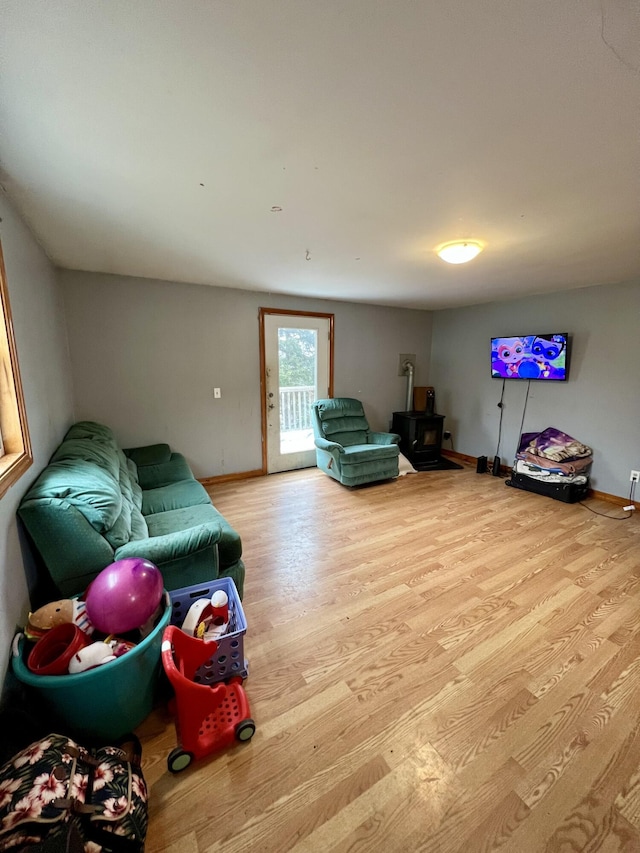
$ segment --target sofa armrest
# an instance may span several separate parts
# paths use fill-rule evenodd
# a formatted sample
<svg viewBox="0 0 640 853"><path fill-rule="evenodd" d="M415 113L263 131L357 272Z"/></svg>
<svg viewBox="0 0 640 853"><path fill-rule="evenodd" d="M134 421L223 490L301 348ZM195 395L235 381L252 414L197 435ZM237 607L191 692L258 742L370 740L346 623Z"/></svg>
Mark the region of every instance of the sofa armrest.
<svg viewBox="0 0 640 853"><path fill-rule="evenodd" d="M170 461L171 455L171 450L169 444L156 444L142 447L126 449L124 451L125 455L133 461L138 468L143 466L159 464Z"/></svg>
<svg viewBox="0 0 640 853"><path fill-rule="evenodd" d="M172 453L168 461L137 467L139 485L144 490L157 488L181 481L194 479L193 474L184 456L179 453Z"/></svg>
<svg viewBox="0 0 640 853"><path fill-rule="evenodd" d="M221 526L215 522L208 522L187 529L155 537L132 541L122 546L115 551L115 561L131 557L142 557L161 567L162 564L191 554L202 549L215 546L221 538Z"/></svg>
<svg viewBox="0 0 640 853"><path fill-rule="evenodd" d="M320 437L316 437L315 440L315 446L320 449L330 452L334 452L337 451L341 453L344 452L344 448L339 444Z"/></svg>
<svg viewBox="0 0 640 853"><path fill-rule="evenodd" d="M399 444L400 440L400 436L398 434L372 431L368 433L368 443L380 445L384 445Z"/></svg>

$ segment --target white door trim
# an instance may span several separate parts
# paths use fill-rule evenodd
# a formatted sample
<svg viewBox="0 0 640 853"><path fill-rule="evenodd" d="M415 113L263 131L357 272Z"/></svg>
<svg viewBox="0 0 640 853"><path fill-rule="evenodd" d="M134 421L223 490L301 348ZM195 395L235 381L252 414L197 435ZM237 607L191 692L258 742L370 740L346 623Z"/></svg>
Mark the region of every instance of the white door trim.
<svg viewBox="0 0 640 853"><path fill-rule="evenodd" d="M304 317L312 320L323 319L328 321L328 379L327 397L333 397L333 373L334 315L316 312L293 311L289 310L260 308L259 314L260 326L260 373L262 424L262 451L263 473L268 473L271 467L269 463L268 428L269 416L277 412L279 424L279 409L268 409L268 402L273 403L273 398L268 399L269 387L269 378L267 374L266 340L265 319L270 315L276 315L282 320L283 324L293 327L304 327Z"/></svg>

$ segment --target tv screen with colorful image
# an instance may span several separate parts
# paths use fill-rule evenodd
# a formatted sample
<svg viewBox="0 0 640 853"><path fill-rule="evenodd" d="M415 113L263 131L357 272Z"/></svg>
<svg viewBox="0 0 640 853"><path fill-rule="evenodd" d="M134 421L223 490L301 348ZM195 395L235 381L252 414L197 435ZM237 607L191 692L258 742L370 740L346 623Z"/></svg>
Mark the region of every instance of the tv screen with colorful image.
<svg viewBox="0 0 640 853"><path fill-rule="evenodd" d="M552 333L546 334L491 338L491 369L492 377L514 379L563 381L567 379L568 363L568 333Z"/></svg>

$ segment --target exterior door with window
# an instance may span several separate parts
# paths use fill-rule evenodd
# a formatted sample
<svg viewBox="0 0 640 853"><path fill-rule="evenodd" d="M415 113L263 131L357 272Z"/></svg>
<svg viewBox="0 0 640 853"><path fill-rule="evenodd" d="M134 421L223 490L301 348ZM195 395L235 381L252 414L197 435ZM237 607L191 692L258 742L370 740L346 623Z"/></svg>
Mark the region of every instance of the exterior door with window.
<svg viewBox="0 0 640 853"><path fill-rule="evenodd" d="M261 308L262 350L263 374L262 378L264 422L263 439L265 450L263 461L267 473L273 473L314 466L316 462L310 406L314 400L331 396L332 390L331 367L332 363L333 315L286 312L280 313Z"/></svg>

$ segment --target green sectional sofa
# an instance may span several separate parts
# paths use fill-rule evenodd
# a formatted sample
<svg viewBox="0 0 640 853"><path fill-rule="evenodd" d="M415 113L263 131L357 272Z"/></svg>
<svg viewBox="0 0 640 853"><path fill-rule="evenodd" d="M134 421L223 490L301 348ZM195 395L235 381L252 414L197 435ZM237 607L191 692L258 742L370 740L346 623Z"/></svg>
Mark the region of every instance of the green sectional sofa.
<svg viewBox="0 0 640 853"><path fill-rule="evenodd" d="M205 489L194 477L184 457L164 443L127 450L120 449L112 431L103 425L85 420L72 426L46 467L21 501L18 513L59 594L68 597L82 592L101 569L116 560L128 557L145 557L160 568L167 589L171 590L202 583L224 576L232 577L242 597L245 568L241 559L242 547L239 535L213 506Z"/></svg>

